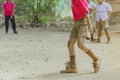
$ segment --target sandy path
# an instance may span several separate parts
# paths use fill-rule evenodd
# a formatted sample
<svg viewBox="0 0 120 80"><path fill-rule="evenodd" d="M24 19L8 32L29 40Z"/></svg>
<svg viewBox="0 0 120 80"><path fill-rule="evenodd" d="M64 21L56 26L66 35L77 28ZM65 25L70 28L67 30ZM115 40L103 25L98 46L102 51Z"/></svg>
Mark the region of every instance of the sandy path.
<svg viewBox="0 0 120 80"><path fill-rule="evenodd" d="M61 74L58 72L62 69L64 69L64 62L69 59L68 56L67 48L66 44L69 37L69 33L67 32L39 32L35 29L32 31L20 31L18 35L14 35L11 31L7 36L3 31L0 31L0 76L0 80L115 80L113 79L119 80L120 78L119 73L120 75L120 63L119 65L120 57L120 47L119 43L120 37L120 33L114 34L112 34L112 43L110 44L106 44L105 42L105 38L104 36L101 44L94 44L88 41L87 40L87 45L98 55L102 58L102 63L100 72L96 74L93 73L92 62L90 58L76 47L77 63L78 74Z"/></svg>

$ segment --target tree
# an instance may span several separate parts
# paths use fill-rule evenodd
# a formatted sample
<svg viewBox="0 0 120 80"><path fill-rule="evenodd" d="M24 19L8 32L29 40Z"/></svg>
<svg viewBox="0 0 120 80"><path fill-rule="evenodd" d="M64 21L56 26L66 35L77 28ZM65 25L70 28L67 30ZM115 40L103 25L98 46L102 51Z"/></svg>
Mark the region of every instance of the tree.
<svg viewBox="0 0 120 80"><path fill-rule="evenodd" d="M38 22L42 22L46 21L47 17L54 16L55 14L55 9L54 8L59 0L24 0L18 1L20 0L15 0L15 2L17 6L17 16L18 14L19 18L26 19L31 22L38 23Z"/></svg>

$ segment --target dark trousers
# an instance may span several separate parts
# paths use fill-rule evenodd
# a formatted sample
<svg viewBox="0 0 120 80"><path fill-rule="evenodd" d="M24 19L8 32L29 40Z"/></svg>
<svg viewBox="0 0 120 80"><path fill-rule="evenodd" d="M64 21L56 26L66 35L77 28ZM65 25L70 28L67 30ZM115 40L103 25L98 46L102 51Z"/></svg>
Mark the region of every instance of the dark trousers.
<svg viewBox="0 0 120 80"><path fill-rule="evenodd" d="M6 32L8 32L9 26L9 19L11 21L12 27L14 34L16 31L16 25L14 15L12 19L11 20L11 16L6 16L5 14L5 24Z"/></svg>

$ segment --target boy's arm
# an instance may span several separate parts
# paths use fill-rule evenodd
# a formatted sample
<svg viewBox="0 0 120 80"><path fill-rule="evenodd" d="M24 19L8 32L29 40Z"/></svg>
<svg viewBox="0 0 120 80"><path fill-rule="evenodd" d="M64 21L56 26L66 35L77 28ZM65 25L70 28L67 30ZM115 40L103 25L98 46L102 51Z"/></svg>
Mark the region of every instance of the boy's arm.
<svg viewBox="0 0 120 80"><path fill-rule="evenodd" d="M12 19L16 12L16 6L14 2L13 3L12 9L13 8L11 19Z"/></svg>
<svg viewBox="0 0 120 80"><path fill-rule="evenodd" d="M112 8L110 4L108 4L106 9L108 13L108 21L111 17L112 11Z"/></svg>
<svg viewBox="0 0 120 80"><path fill-rule="evenodd" d="M108 11L108 20L111 18L112 12L111 10L109 13Z"/></svg>
<svg viewBox="0 0 120 80"><path fill-rule="evenodd" d="M13 5L13 9L11 19L12 19L16 12L16 6L14 2Z"/></svg>
<svg viewBox="0 0 120 80"><path fill-rule="evenodd" d="M14 16L16 12L16 8L14 8L12 14L12 16Z"/></svg>
<svg viewBox="0 0 120 80"><path fill-rule="evenodd" d="M11 19L12 19L16 12L16 8L14 8L12 14Z"/></svg>
<svg viewBox="0 0 120 80"><path fill-rule="evenodd" d="M87 21L88 27L88 29L90 33L93 33L93 27L92 27L90 18L88 14L85 15Z"/></svg>

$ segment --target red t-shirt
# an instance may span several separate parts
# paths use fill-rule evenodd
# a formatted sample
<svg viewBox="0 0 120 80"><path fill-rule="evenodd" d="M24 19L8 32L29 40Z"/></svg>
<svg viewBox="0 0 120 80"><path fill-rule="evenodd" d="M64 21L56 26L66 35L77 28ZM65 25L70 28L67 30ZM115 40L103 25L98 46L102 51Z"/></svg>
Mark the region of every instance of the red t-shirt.
<svg viewBox="0 0 120 80"><path fill-rule="evenodd" d="M81 20L79 19L85 18L85 14L89 13L88 12L88 4L86 0L71 0L72 4L72 10L74 21Z"/></svg>
<svg viewBox="0 0 120 80"><path fill-rule="evenodd" d="M16 7L14 2L12 0L9 4L7 1L3 3L2 7L4 10L4 15L8 16L12 16L13 9Z"/></svg>

